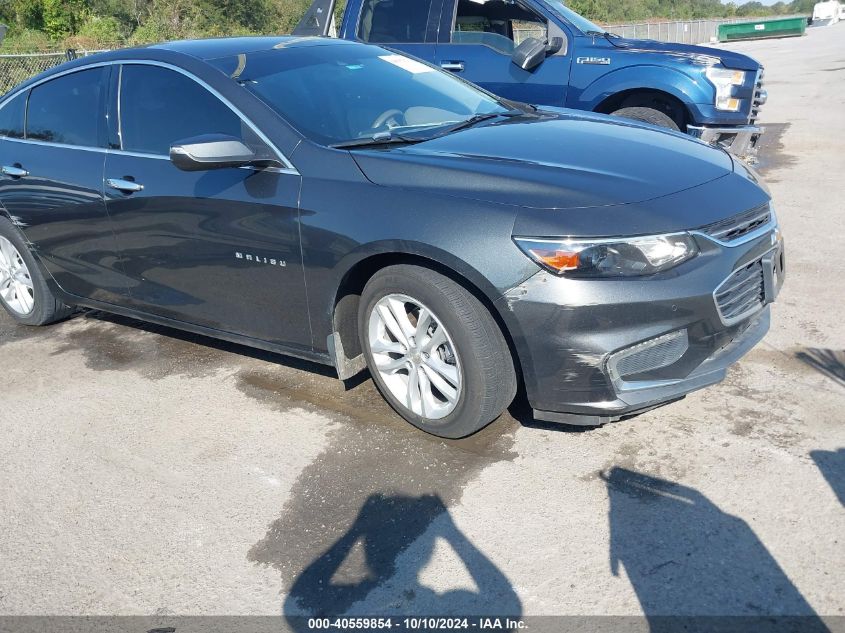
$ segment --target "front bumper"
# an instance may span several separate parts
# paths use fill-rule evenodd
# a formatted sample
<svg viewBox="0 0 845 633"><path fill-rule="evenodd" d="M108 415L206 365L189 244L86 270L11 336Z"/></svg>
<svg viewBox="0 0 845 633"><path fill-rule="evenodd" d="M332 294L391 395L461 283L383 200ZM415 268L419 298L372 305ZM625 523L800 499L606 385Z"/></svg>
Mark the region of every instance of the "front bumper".
<svg viewBox="0 0 845 633"><path fill-rule="evenodd" d="M765 129L759 126L753 125L723 126L725 127L687 125L687 133L709 144L716 145L725 149L734 155L747 160L753 160L756 154L757 143Z"/></svg>
<svg viewBox="0 0 845 633"><path fill-rule="evenodd" d="M633 415L680 398L685 394L722 381L728 368L763 338L770 325L770 305L783 282L783 242L775 225L747 242L730 245L700 234L694 234L701 252L697 257L666 273L644 278L610 279L579 279L560 277L542 271L504 295L501 307L517 325L514 332L528 397L537 419L594 426ZM760 306L743 312L737 319L725 318L724 305L718 305L725 283L760 265ZM630 350L658 348L649 344L682 332L685 347L673 351L666 364L658 366L627 363L628 373L620 378L617 364Z"/></svg>

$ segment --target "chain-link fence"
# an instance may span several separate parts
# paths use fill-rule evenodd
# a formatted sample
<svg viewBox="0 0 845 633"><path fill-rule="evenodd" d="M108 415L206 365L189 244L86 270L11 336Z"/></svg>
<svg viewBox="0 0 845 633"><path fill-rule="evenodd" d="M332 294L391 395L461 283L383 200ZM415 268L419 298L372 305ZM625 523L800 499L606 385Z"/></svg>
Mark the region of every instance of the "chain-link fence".
<svg viewBox="0 0 845 633"><path fill-rule="evenodd" d="M41 53L7 54L0 54L0 96L21 82L48 69L77 57L83 57L100 51L86 51L51 52Z"/></svg>
<svg viewBox="0 0 845 633"><path fill-rule="evenodd" d="M794 15L790 16L748 17L724 19L712 19L639 23L604 26L607 30L623 37L637 39L647 39L688 44L698 44L718 41L718 28L720 24L759 21L777 18L804 17L802 16Z"/></svg>

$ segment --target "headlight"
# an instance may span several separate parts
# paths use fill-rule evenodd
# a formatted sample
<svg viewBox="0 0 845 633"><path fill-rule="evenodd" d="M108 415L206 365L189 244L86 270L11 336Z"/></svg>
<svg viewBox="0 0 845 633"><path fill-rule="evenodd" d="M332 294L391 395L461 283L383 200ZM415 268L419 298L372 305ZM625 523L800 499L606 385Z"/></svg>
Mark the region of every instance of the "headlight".
<svg viewBox="0 0 845 633"><path fill-rule="evenodd" d="M746 74L744 71L722 68L711 66L706 69L705 73L708 80L713 84L716 89L715 107L720 110L729 111L738 111L740 107L740 100L732 97L732 87L744 85Z"/></svg>
<svg viewBox="0 0 845 633"><path fill-rule="evenodd" d="M576 240L569 239L551 240L517 237L514 241L526 254L541 266L557 275L582 276L636 276L647 275L670 269L695 256L699 251L692 237L686 233L662 235L627 238Z"/></svg>

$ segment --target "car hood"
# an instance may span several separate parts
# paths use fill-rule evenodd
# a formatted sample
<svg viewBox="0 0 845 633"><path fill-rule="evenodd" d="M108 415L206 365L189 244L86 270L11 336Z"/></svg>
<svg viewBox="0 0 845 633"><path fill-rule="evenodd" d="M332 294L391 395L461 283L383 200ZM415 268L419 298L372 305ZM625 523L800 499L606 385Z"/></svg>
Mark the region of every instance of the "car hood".
<svg viewBox="0 0 845 633"><path fill-rule="evenodd" d="M602 115L560 113L537 118L523 118L471 128L418 144L381 150L354 150L352 154L365 176L377 185L426 190L475 200L541 209L590 208L641 202L692 188L730 174L734 163L725 152L681 134Z"/></svg>
<svg viewBox="0 0 845 633"><path fill-rule="evenodd" d="M622 38L612 38L608 40L617 48L627 49L633 52L640 51L652 53L660 53L692 60L708 57L720 61L725 67L733 69L755 71L759 69L760 65L757 61L750 57L733 51L724 50L707 47L657 41Z"/></svg>

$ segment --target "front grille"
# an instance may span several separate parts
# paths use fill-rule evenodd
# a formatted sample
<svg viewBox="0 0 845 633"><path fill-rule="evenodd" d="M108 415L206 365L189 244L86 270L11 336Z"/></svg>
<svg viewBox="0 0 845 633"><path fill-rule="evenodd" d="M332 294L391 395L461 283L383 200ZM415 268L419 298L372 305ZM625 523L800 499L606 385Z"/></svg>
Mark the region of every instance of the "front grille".
<svg viewBox="0 0 845 633"><path fill-rule="evenodd" d="M772 214L769 203L726 219L719 221L701 228L699 231L717 240L729 243L751 233L757 229L770 223L772 219Z"/></svg>
<svg viewBox="0 0 845 633"><path fill-rule="evenodd" d="M714 294L716 305L723 322L728 325L739 321L763 307L765 299L764 276L762 260L757 260L735 271L718 287Z"/></svg>
<svg viewBox="0 0 845 633"><path fill-rule="evenodd" d="M758 72L756 83L754 87L754 92L752 100L752 104L749 116L749 125L753 125L757 120L762 103L760 101L763 85L763 79L764 71L762 66Z"/></svg>

